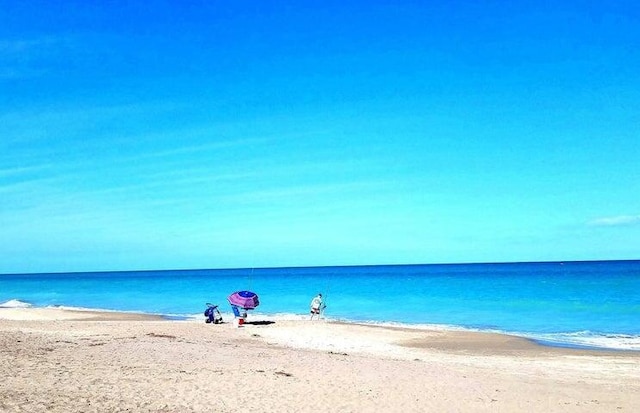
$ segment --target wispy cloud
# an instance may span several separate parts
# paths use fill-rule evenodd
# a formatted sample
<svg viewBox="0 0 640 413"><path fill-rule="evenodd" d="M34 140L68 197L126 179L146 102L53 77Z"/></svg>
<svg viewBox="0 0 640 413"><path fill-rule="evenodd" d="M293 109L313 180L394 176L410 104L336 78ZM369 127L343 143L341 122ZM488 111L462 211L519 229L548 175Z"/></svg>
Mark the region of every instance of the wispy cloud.
<svg viewBox="0 0 640 413"><path fill-rule="evenodd" d="M70 49L71 45L70 39L66 37L46 36L27 39L0 39L0 80L11 80L25 78L30 78L42 76L48 72L48 66L46 63L49 59L64 55L65 51Z"/></svg>
<svg viewBox="0 0 640 413"><path fill-rule="evenodd" d="M0 168L0 178L4 178L24 175L28 174L41 172L51 168L52 165L47 163L48 164L33 165L27 166Z"/></svg>
<svg viewBox="0 0 640 413"><path fill-rule="evenodd" d="M24 194L32 192L36 190L48 187L55 184L58 181L54 178L38 178L36 179L28 179L15 182L11 182L7 183L0 182L0 194L24 195Z"/></svg>
<svg viewBox="0 0 640 413"><path fill-rule="evenodd" d="M640 225L640 215L618 215L620 216L603 217L594 219L588 223L591 226L602 226L606 227L615 226L621 226Z"/></svg>
<svg viewBox="0 0 640 413"><path fill-rule="evenodd" d="M126 162L136 161L147 158L165 158L180 155L184 155L228 148L252 145L261 145L268 141L263 138L248 138L244 139L227 140L211 143L197 145L181 146L164 150L140 154L130 157L121 158L119 161ZM181 130L171 134L164 133L163 136L178 136L188 134L193 134L195 130ZM211 133L211 131L206 129L202 129L203 134L206 132ZM147 138L154 135L147 134Z"/></svg>
<svg viewBox="0 0 640 413"><path fill-rule="evenodd" d="M2 67L0 70L0 80L16 80L20 79L33 78L42 76L46 74L46 70L30 68L23 68L19 69Z"/></svg>
<svg viewBox="0 0 640 413"><path fill-rule="evenodd" d="M240 204L246 204L257 203L262 205L266 202L273 202L278 201L285 202L289 202L294 199L301 199L308 200L315 197L328 198L336 198L346 193L373 193L389 186L392 182L384 181L353 181L355 182L341 183L319 184L312 185L308 184L288 187L284 186L278 187L245 191L234 194L230 194L220 197L231 203Z"/></svg>
<svg viewBox="0 0 640 413"><path fill-rule="evenodd" d="M0 39L0 54L20 54L38 49L43 50L60 43L60 39L48 36L30 39Z"/></svg>

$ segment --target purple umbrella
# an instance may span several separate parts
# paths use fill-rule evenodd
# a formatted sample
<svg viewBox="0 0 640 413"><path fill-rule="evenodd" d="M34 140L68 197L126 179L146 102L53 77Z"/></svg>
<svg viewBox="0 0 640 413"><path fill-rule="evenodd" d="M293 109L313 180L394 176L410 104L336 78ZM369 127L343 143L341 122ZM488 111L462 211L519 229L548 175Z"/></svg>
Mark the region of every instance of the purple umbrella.
<svg viewBox="0 0 640 413"><path fill-rule="evenodd" d="M249 291L238 291L231 294L228 298L229 303L233 306L236 306L245 309L253 309L259 305L259 300L257 294L253 292Z"/></svg>

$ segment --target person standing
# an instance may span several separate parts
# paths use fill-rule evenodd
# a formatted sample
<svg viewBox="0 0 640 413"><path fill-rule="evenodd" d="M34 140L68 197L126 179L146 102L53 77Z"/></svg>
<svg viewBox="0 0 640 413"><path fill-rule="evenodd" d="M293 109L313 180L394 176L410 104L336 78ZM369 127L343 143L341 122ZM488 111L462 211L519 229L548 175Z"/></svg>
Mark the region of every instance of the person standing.
<svg viewBox="0 0 640 413"><path fill-rule="evenodd" d="M314 315L318 315L318 318L320 318L320 315L323 309L324 309L322 295L320 292L319 294L312 299L310 305L310 319L313 320Z"/></svg>

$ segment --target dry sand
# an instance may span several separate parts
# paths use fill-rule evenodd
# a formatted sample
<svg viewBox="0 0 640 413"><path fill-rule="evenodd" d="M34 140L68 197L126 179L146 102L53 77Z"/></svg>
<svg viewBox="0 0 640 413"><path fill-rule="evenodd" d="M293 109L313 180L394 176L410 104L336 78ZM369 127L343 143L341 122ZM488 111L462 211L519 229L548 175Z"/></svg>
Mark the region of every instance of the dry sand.
<svg viewBox="0 0 640 413"><path fill-rule="evenodd" d="M328 412L635 412L640 410L640 354L633 352L597 352L542 347L523 339L501 335L388 328L314 321L254 322L235 329L231 323L213 325L202 322L168 321L154 317L117 313L78 312L56 309L2 309L0 317L0 412L7 412Z"/></svg>

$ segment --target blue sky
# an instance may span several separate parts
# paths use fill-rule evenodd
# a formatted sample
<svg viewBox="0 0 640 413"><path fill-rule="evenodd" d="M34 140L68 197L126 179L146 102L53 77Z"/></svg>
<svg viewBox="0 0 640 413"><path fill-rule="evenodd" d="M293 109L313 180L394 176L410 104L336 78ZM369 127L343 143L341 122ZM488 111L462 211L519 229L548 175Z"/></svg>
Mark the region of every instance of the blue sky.
<svg viewBox="0 0 640 413"><path fill-rule="evenodd" d="M640 7L634 2L463 2L297 2L237 1L143 2L16 2L0 1L0 273L65 271L570 260L640 259Z"/></svg>

